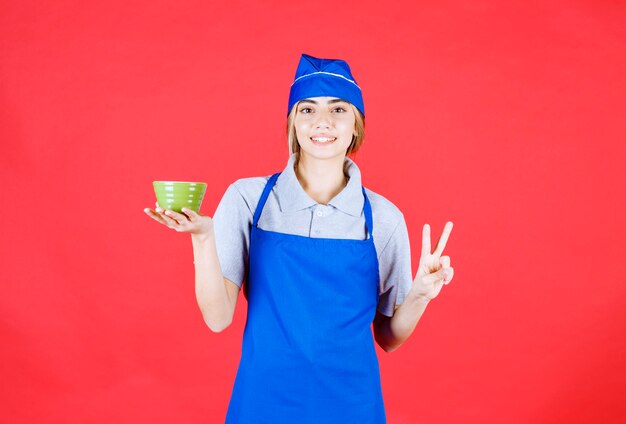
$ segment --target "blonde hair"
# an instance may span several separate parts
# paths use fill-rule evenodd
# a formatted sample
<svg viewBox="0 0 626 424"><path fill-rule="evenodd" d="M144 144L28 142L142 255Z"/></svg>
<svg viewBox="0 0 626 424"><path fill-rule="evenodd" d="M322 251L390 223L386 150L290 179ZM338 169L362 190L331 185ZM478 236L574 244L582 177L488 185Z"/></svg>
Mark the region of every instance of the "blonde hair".
<svg viewBox="0 0 626 424"><path fill-rule="evenodd" d="M351 102L350 104L355 116L355 124L356 136L353 136L352 141L347 150L346 155L355 154L359 149L363 143L365 135L365 124L363 115ZM294 153L300 153L300 148L297 138L295 126L295 119L297 112L298 106L300 102L297 102L292 108L288 116L286 128L288 145L290 155Z"/></svg>

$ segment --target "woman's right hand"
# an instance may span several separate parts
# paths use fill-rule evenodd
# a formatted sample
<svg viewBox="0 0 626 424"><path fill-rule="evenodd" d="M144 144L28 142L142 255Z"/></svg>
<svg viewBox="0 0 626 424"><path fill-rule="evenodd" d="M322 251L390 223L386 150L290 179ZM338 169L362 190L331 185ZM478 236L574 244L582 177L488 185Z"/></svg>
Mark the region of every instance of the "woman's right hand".
<svg viewBox="0 0 626 424"><path fill-rule="evenodd" d="M183 213L178 213L171 210L165 210L159 207L157 201L155 209L145 208L144 212L156 221L178 232L186 232L193 235L206 236L213 234L213 221L211 217L202 215L186 208L182 208Z"/></svg>

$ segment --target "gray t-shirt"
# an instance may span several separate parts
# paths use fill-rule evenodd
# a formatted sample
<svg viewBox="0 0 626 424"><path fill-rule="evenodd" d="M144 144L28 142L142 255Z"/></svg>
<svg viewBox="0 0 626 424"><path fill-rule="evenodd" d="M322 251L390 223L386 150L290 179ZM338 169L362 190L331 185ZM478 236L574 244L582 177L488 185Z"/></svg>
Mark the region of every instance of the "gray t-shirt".
<svg viewBox="0 0 626 424"><path fill-rule="evenodd" d="M296 153L290 156L287 165L277 180L267 200L258 223L259 229L316 238L366 239L367 235L363 211L364 199L361 189L361 173L355 162L346 156L344 163L344 172L349 178L347 186L326 205L319 204L306 193L296 177L294 167ZM377 309L386 316L393 316L395 305L401 304L412 286L412 276L409 237L403 214L395 205L382 196L365 188L372 209L374 242L379 262L379 303ZM256 207L266 183L269 176L242 178L229 185L213 216L216 246L223 276L241 287L248 274L248 259L250 231Z"/></svg>

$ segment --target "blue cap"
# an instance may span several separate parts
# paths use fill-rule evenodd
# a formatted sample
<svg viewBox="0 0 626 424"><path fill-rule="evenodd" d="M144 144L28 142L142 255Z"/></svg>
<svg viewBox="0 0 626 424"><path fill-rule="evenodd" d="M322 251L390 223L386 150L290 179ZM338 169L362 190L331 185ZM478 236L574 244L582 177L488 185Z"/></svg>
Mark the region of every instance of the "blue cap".
<svg viewBox="0 0 626 424"><path fill-rule="evenodd" d="M287 115L298 101L313 97L322 96L330 96L340 98L351 103L365 116L364 106L362 96L361 89L357 84L351 73L348 63L342 60L336 59L326 59L316 58L306 54L302 54L296 72L295 81L291 84Z"/></svg>

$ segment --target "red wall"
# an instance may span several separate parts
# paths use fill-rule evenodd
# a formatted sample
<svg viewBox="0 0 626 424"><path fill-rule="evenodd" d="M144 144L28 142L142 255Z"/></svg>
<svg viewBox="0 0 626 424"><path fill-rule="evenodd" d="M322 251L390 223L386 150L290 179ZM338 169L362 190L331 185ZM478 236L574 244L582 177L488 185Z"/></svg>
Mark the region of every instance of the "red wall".
<svg viewBox="0 0 626 424"><path fill-rule="evenodd" d="M0 279L0 421L8 423L123 423L223 423L238 360L247 303L241 295L233 326L214 334L204 324L195 299L190 236L164 228L144 215L143 208L154 206L153 179L204 180L209 186L201 211L210 216L229 183L241 178L282 171L288 155L284 131L289 88L301 53L347 60L364 92L367 117L365 144L355 159L363 171L364 185L392 200L404 213L410 230L414 272L420 255L422 224L431 223L434 246L446 220L455 222L447 248L456 277L428 307L411 338L393 354L378 350L389 423L567 423L615 422L626 414L624 200L626 33L624 3L612 1L536 2L514 5L493 1L451 1L374 3L308 2L178 1L111 1L3 2L0 12L0 160L2 233Z"/></svg>

